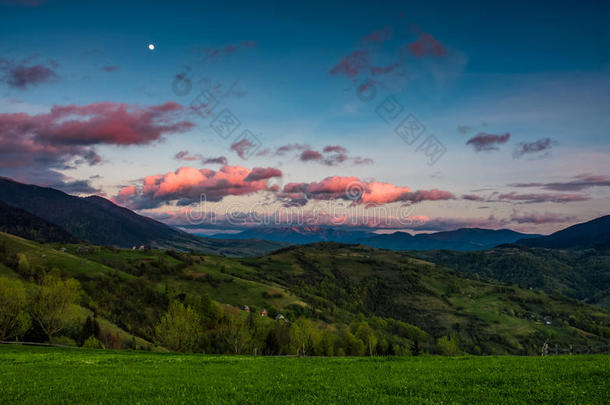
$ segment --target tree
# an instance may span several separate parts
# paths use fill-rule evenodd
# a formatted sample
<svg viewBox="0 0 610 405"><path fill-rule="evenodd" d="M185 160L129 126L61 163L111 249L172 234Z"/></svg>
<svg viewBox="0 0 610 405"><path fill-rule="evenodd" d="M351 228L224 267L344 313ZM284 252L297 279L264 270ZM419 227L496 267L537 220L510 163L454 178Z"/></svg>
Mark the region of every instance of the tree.
<svg viewBox="0 0 610 405"><path fill-rule="evenodd" d="M456 336L449 337L443 336L437 340L437 346L441 354L448 356L454 356L459 354L460 352Z"/></svg>
<svg viewBox="0 0 610 405"><path fill-rule="evenodd" d="M185 306L181 303L177 301L173 301L155 329L157 340L159 344L168 349L181 352L190 352L196 349L201 336L201 320L199 314L190 306Z"/></svg>
<svg viewBox="0 0 610 405"><path fill-rule="evenodd" d="M17 253L17 271L21 276L26 277L26 278L30 276L30 270L31 268L26 256L22 253Z"/></svg>
<svg viewBox="0 0 610 405"><path fill-rule="evenodd" d="M306 356L310 344L313 327L311 320L303 317L300 317L292 324L289 331L290 341L290 347L297 355L301 354L302 356Z"/></svg>
<svg viewBox="0 0 610 405"><path fill-rule="evenodd" d="M73 312L74 307L79 301L81 289L79 282L73 279L68 279L64 281L57 275L47 275L43 277L41 285L32 302L31 314L34 319L39 325L50 341L53 336L65 328Z"/></svg>
<svg viewBox="0 0 610 405"><path fill-rule="evenodd" d="M251 337L246 320L245 320L238 314L233 315L228 315L221 328L221 335L223 339L230 347L233 354L238 354L243 352L251 341Z"/></svg>
<svg viewBox="0 0 610 405"><path fill-rule="evenodd" d="M22 336L29 328L31 323L28 315L25 310L26 306L26 291L22 284L19 280L10 279L6 277L0 277L0 341L14 337Z"/></svg>
<svg viewBox="0 0 610 405"><path fill-rule="evenodd" d="M88 316L83 326L81 333L81 343L88 339L89 337L93 337L98 338L100 334L100 326L95 317L93 318Z"/></svg>
<svg viewBox="0 0 610 405"><path fill-rule="evenodd" d="M367 348L368 352L369 352L369 356L372 356L378 341L378 338L375 332L370 326L367 322L361 322L357 327L355 336L363 342Z"/></svg>

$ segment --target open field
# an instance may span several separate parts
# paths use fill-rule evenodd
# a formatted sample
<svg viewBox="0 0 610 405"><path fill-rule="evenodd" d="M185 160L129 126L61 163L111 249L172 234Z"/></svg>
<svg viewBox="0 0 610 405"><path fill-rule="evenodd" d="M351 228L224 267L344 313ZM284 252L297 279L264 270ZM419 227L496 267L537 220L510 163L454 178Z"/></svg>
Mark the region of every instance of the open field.
<svg viewBox="0 0 610 405"><path fill-rule="evenodd" d="M400 358L306 358L184 355L123 351L99 351L2 345L0 349L0 403L63 403L72 402L118 403L159 403L254 404L385 403L565 403L584 404L605 403L610 395L610 355L538 357L493 356L485 357L445 357L427 356Z"/></svg>

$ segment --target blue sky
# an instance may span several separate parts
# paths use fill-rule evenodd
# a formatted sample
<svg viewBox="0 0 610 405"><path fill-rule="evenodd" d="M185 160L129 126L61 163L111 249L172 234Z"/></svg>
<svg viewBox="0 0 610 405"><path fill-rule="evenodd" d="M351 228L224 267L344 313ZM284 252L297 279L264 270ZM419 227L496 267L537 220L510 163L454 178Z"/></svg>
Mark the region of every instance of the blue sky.
<svg viewBox="0 0 610 405"><path fill-rule="evenodd" d="M0 129L4 130L1 175L81 193L95 192L173 225L185 225L183 209L196 206L194 195L211 192L218 182L245 181L238 190L227 188L207 208L226 214L227 206L271 210L290 205L311 213L317 204L348 201L352 207L378 204L399 210L408 205L415 222L386 227L425 231L463 226L505 227L534 232L547 232L606 213L609 201L610 57L610 3L603 1L575 2L411 2L308 2L304 4L231 2L103 2L0 0ZM129 130L142 131L136 141L117 140L120 135L86 133L100 127L86 124L68 139L56 131L66 120L89 121L97 117L114 129L112 109L124 103L134 116L171 101L183 109L164 112L144 129L130 121ZM217 176L223 165L203 161L224 156L228 167L273 168L282 171L255 184L242 178ZM208 124L226 107L242 122L238 131L226 139L220 138ZM396 124L411 113L426 130L411 146L395 133ZM212 117L202 117L189 110L192 100L203 91L214 93L219 103ZM336 189L323 193L314 190L345 184L338 179L355 177L362 182L363 198L354 202ZM239 133L248 128L261 145L253 156L239 156ZM377 113L388 97L400 104L403 114L389 125ZM417 146L433 135L446 152L433 163ZM296 182L308 200L307 205L283 187ZM370 82L376 94L365 102L357 88ZM178 172L180 167L214 170L199 177ZM49 112L53 106L77 106L61 118ZM172 130L166 125L169 120L190 122L188 129ZM172 83L184 84L189 79L191 91L173 92ZM145 178L159 175L153 191L145 190ZM105 110L84 107L102 102L111 103ZM282 145L297 145L289 153L277 154ZM344 148L337 152L322 152L329 145ZM547 186L577 181L587 185ZM32 149L32 142L44 144L44 151ZM31 165L24 165L22 156L33 156ZM183 150L191 160L174 158ZM535 183L539 186L514 187L518 183ZM117 197L128 186L129 198ZM438 189L449 194L421 193ZM86 152L100 157L94 162ZM324 178L337 176L332 184Z"/></svg>

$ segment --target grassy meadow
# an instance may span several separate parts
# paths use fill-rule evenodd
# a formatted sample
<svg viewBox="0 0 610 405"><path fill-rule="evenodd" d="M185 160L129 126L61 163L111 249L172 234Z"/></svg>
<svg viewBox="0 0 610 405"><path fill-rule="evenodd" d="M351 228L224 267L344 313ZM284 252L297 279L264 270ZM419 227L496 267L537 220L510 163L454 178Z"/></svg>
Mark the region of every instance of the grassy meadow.
<svg viewBox="0 0 610 405"><path fill-rule="evenodd" d="M451 403L561 403L588 404L605 403L610 395L610 355L530 357L502 356L470 357L447 357L433 356L405 357L315 358L228 356L28 347L3 344L0 348L0 403L131 403L280 404L309 404L332 403L344 404Z"/></svg>

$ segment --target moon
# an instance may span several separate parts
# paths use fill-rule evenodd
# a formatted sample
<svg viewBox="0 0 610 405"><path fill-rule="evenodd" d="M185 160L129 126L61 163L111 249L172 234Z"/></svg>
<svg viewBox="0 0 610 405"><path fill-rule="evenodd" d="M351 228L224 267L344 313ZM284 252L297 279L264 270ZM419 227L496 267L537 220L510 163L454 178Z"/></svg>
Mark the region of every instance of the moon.
<svg viewBox="0 0 610 405"><path fill-rule="evenodd" d="M155 45L151 43L148 45L149 50L153 51L155 49Z"/></svg>

